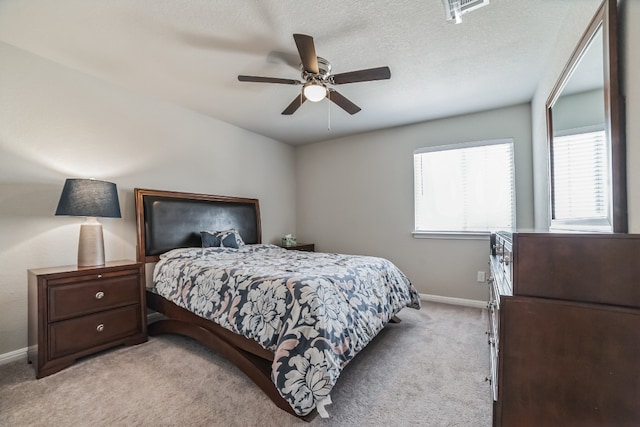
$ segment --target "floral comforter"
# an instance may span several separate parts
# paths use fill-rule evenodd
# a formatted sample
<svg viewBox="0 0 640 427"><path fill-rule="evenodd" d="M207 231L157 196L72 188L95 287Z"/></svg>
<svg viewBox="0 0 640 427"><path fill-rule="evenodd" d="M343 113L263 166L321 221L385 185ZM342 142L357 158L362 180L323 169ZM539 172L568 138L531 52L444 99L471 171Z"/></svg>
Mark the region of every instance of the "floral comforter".
<svg viewBox="0 0 640 427"><path fill-rule="evenodd" d="M299 415L306 415L315 408L316 404L328 396L343 367L372 340L396 313L406 306L420 308L419 295L404 274L388 260L374 257L295 251L289 251L273 245L246 245L236 249L215 247L176 249L161 256L154 272L154 292L202 317L209 319L227 329L256 341L264 348L274 353L271 377L279 392Z"/></svg>

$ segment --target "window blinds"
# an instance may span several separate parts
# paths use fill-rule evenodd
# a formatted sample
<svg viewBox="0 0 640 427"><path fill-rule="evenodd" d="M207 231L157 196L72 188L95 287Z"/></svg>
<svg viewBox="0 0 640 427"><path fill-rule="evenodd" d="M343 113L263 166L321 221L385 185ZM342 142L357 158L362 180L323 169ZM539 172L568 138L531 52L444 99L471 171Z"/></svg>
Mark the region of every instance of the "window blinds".
<svg viewBox="0 0 640 427"><path fill-rule="evenodd" d="M513 141L509 140L487 141L421 149L414 152L414 176L415 232L478 232L500 230L510 230L514 229L515 205L513 159Z"/></svg>
<svg viewBox="0 0 640 427"><path fill-rule="evenodd" d="M595 131L564 136L554 137L553 144L553 181L554 207L553 218L557 220L576 219L595 219L606 218L608 214L609 199L608 195L609 181L609 165L606 141L604 131Z"/></svg>

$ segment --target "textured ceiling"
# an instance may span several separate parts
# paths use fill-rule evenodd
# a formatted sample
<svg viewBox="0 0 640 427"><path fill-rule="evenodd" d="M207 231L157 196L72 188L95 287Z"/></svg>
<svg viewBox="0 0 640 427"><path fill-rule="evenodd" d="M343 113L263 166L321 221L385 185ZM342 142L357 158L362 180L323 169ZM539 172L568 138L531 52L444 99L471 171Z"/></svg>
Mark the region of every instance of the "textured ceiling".
<svg viewBox="0 0 640 427"><path fill-rule="evenodd" d="M568 0L492 0L490 5L463 16L463 23L456 26L445 21L442 0L376 0L360 1L326 0L321 2L302 0L55 0L0 0L0 41L100 79L134 93L168 101L286 143L299 144L330 139L346 135L530 101L569 6ZM337 89L363 110L352 116L325 100L317 103L306 102L292 117L279 114L299 92L299 86L238 82L237 75L242 74L300 79L299 61L292 33L313 35L317 54L331 61L334 73L388 65L391 70L391 80L341 85Z"/></svg>

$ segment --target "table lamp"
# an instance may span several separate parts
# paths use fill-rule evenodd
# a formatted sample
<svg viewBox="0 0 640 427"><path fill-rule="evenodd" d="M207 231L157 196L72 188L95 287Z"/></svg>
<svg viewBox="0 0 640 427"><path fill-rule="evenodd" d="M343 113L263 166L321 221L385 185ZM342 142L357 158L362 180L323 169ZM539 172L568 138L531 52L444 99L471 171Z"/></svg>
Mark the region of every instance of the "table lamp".
<svg viewBox="0 0 640 427"><path fill-rule="evenodd" d="M97 217L111 217L120 218L121 214L116 184L109 182L91 179L66 179L55 215L83 216L87 219L81 226L80 230L78 250L78 267L101 266L105 264L104 243L102 225L97 221Z"/></svg>

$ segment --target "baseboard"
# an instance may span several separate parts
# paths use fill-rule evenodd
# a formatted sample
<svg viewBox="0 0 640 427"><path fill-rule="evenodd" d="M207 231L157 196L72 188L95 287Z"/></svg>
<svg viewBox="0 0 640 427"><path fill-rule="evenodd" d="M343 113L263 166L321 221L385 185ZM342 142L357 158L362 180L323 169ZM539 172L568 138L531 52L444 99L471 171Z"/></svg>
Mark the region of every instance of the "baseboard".
<svg viewBox="0 0 640 427"><path fill-rule="evenodd" d="M462 306L487 309L487 301L483 301L450 297L441 296L435 295L424 294L420 294L421 300Z"/></svg>
<svg viewBox="0 0 640 427"><path fill-rule="evenodd" d="M26 361L27 355L27 348L20 349L10 352L4 354L0 354L0 365L8 364L9 363L23 359Z"/></svg>

